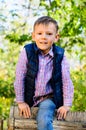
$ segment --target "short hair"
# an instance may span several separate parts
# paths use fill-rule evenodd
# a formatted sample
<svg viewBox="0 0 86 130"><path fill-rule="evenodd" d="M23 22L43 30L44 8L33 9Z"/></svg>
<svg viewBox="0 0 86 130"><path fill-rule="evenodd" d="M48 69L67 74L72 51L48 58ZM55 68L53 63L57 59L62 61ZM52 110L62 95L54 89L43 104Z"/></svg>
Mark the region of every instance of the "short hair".
<svg viewBox="0 0 86 130"><path fill-rule="evenodd" d="M57 32L59 28L58 25L57 21L52 18L48 16L43 16L39 18L35 21L33 28L35 29L35 26L41 24L48 25L49 23L53 23L55 25L56 31Z"/></svg>

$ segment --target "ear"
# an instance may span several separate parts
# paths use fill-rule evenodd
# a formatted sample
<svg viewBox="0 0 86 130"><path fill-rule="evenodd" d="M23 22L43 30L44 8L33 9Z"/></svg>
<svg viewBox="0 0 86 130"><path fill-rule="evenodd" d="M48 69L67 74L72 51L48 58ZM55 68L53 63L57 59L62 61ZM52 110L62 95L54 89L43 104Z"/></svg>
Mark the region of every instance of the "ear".
<svg viewBox="0 0 86 130"><path fill-rule="evenodd" d="M32 40L35 41L35 35L33 31L32 34Z"/></svg>
<svg viewBox="0 0 86 130"><path fill-rule="evenodd" d="M56 43L59 39L60 37L61 36L57 33L55 37L54 43L55 41Z"/></svg>

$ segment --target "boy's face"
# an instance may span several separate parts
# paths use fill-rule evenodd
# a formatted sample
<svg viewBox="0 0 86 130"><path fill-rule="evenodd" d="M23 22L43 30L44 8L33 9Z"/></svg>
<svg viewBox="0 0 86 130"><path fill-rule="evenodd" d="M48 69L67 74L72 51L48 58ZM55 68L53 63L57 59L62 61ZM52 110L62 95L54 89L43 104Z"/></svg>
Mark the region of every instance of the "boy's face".
<svg viewBox="0 0 86 130"><path fill-rule="evenodd" d="M35 28L32 34L32 37L33 39L36 43L37 47L41 50L43 54L47 54L49 51L53 43L57 41L59 37L59 36L56 31L55 25L52 23L47 24L49 25L40 24L35 26Z"/></svg>

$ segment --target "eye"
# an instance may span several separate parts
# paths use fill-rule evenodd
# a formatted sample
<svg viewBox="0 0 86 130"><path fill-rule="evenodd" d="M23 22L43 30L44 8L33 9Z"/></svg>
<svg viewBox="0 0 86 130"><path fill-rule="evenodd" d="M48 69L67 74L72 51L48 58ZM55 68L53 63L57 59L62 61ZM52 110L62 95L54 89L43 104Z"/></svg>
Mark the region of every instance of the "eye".
<svg viewBox="0 0 86 130"><path fill-rule="evenodd" d="M52 33L47 33L48 35L52 35Z"/></svg>
<svg viewBox="0 0 86 130"><path fill-rule="evenodd" d="M43 33L38 33L36 34L41 35Z"/></svg>

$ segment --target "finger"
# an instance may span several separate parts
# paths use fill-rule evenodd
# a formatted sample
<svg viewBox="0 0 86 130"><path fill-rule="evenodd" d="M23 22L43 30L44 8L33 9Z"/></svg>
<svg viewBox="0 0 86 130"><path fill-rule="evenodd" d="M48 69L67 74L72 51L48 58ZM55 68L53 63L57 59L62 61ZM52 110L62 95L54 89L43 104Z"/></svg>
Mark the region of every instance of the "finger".
<svg viewBox="0 0 86 130"><path fill-rule="evenodd" d="M30 118L30 112L28 108L27 108L25 112L26 113L26 117L29 118Z"/></svg>
<svg viewBox="0 0 86 130"><path fill-rule="evenodd" d="M26 112L25 110L23 113L24 118L25 117L26 118L27 117Z"/></svg>
<svg viewBox="0 0 86 130"><path fill-rule="evenodd" d="M24 114L26 118L30 118L31 114L30 109L26 104L26 110L25 108Z"/></svg>
<svg viewBox="0 0 86 130"><path fill-rule="evenodd" d="M68 111L65 111L64 113L64 117L63 118L65 119Z"/></svg>
<svg viewBox="0 0 86 130"><path fill-rule="evenodd" d="M66 111L63 115L63 119L67 118L66 117Z"/></svg>
<svg viewBox="0 0 86 130"><path fill-rule="evenodd" d="M31 116L31 112L29 106L27 109L27 114L30 118Z"/></svg>
<svg viewBox="0 0 86 130"><path fill-rule="evenodd" d="M58 120L61 120L63 116L63 114L61 113L59 113Z"/></svg>
<svg viewBox="0 0 86 130"><path fill-rule="evenodd" d="M57 119L61 118L60 117L60 107L57 111Z"/></svg>
<svg viewBox="0 0 86 130"><path fill-rule="evenodd" d="M18 107L19 111L19 115L22 116L23 114L23 112L21 108L20 107L19 105Z"/></svg>
<svg viewBox="0 0 86 130"><path fill-rule="evenodd" d="M57 111L57 113L59 113L61 109L60 107Z"/></svg>
<svg viewBox="0 0 86 130"><path fill-rule="evenodd" d="M59 113L58 111L56 116L57 118L58 120Z"/></svg>
<svg viewBox="0 0 86 130"><path fill-rule="evenodd" d="M26 110L25 108L26 117L29 118L30 116L30 109L26 103Z"/></svg>
<svg viewBox="0 0 86 130"><path fill-rule="evenodd" d="M61 118L61 113L59 113L61 112L57 113L57 119L60 120Z"/></svg>
<svg viewBox="0 0 86 130"><path fill-rule="evenodd" d="M60 120L64 119L64 115L65 111L61 110L60 110L58 118L58 120Z"/></svg>

